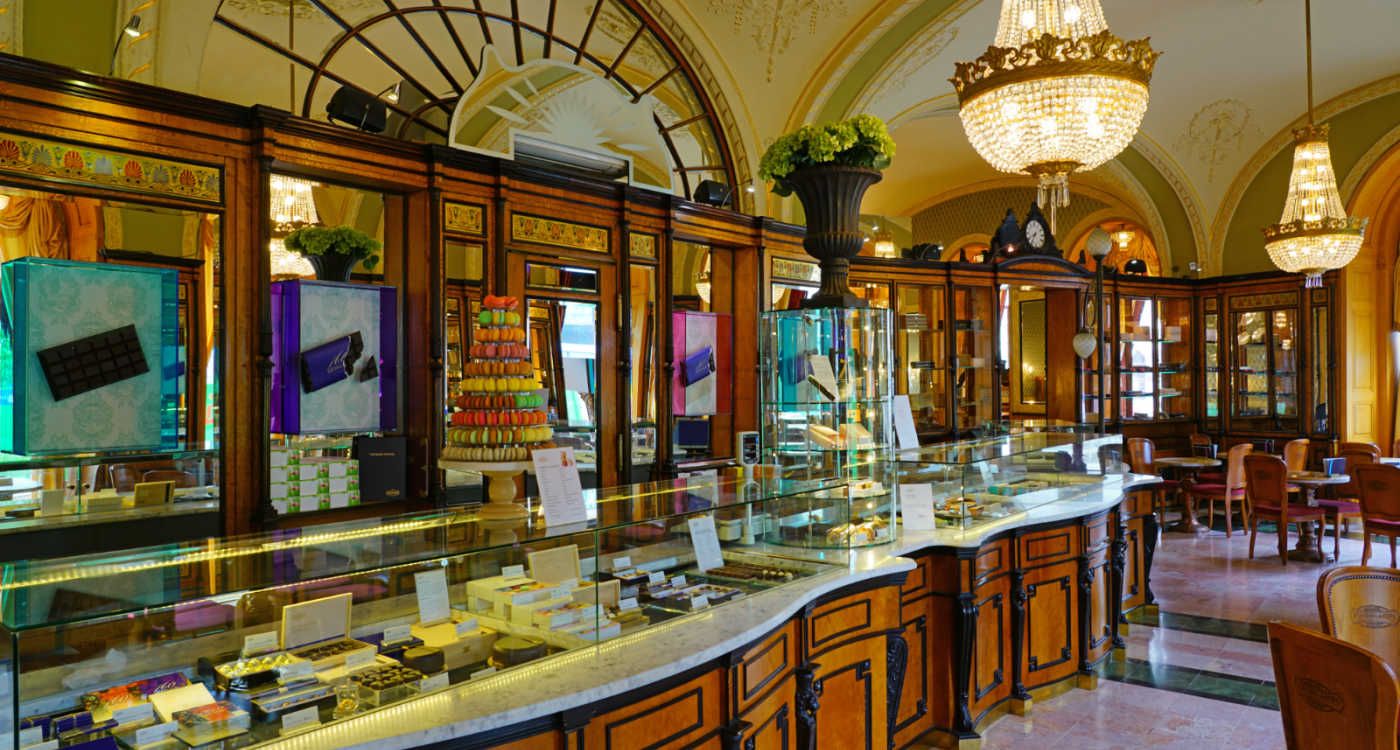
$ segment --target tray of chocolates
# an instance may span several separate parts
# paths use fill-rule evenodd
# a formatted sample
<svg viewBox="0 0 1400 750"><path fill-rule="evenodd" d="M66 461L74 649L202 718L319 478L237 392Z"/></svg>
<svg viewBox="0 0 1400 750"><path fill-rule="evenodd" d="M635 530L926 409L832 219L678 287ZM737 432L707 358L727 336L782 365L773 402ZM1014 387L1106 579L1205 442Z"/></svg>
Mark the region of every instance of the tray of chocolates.
<svg viewBox="0 0 1400 750"><path fill-rule="evenodd" d="M174 735L191 746L207 743L248 732L251 722L250 714L241 710L231 703L224 701L220 701L173 713L173 718L179 726Z"/></svg>
<svg viewBox="0 0 1400 750"><path fill-rule="evenodd" d="M307 660L287 653L277 653L239 659L217 665L214 669L215 677L215 688L221 690L252 690L265 685L277 682L280 669L293 664Z"/></svg>
<svg viewBox="0 0 1400 750"><path fill-rule="evenodd" d="M420 681L426 676L417 669L400 665L387 665L361 671L351 675L350 679L360 687L362 702L372 706L382 706L401 699L418 692Z"/></svg>
<svg viewBox="0 0 1400 750"><path fill-rule="evenodd" d="M717 577L731 580L749 582L777 583L791 581L800 576L800 572L773 566L765 566L746 563L731 562L724 565L704 571L705 577Z"/></svg>
<svg viewBox="0 0 1400 750"><path fill-rule="evenodd" d="M293 657L312 662L317 670L340 664L351 653L366 649L378 652L374 646L355 640L344 639L333 641L317 643L292 652Z"/></svg>

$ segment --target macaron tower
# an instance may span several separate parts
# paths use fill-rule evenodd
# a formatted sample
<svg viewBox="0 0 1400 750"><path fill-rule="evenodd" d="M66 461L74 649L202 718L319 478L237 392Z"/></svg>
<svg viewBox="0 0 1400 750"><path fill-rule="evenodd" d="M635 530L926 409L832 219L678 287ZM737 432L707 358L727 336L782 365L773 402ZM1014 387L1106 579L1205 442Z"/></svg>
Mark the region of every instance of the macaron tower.
<svg viewBox="0 0 1400 750"><path fill-rule="evenodd" d="M532 449L551 446L552 428L549 424L542 387L534 373L518 298L485 295L480 312L455 404L459 411L452 413L443 458L457 461L488 462L529 461Z"/></svg>

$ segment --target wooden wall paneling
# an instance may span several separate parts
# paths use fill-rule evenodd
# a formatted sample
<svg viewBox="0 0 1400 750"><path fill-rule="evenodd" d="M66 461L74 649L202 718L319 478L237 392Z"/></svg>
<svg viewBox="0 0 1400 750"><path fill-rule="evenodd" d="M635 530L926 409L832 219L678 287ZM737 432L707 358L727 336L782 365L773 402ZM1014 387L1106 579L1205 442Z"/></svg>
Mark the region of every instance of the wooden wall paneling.
<svg viewBox="0 0 1400 750"><path fill-rule="evenodd" d="M1118 533L1116 516L1105 514L1095 518L1084 519L1081 529L1083 551L1080 558L1079 581L1079 616L1080 620L1079 669L1081 675L1091 676L1093 666L1111 649L1121 600L1115 607L1112 591L1122 591L1114 582L1115 573L1112 549Z"/></svg>
<svg viewBox="0 0 1400 750"><path fill-rule="evenodd" d="M816 713L815 732L819 747L830 747L854 750L871 750L888 748L886 686L888 678L885 638L864 638L837 647L825 653L816 665L815 679L821 706Z"/></svg>
<svg viewBox="0 0 1400 750"><path fill-rule="evenodd" d="M1078 422L1080 379L1078 375L1079 359L1073 348L1073 337L1078 332L1080 323L1080 290L1073 288L1045 288L1046 312L1046 335L1048 392L1046 419Z"/></svg>
<svg viewBox="0 0 1400 750"><path fill-rule="evenodd" d="M668 213L666 229L662 237L657 269L658 277L657 282L659 305L657 354L658 358L658 374L660 379L657 430L657 466L668 475L673 475L675 467L673 434L675 421L674 416L672 385L675 373L671 300L674 294L674 285L672 275L676 234L670 213Z"/></svg>
<svg viewBox="0 0 1400 750"><path fill-rule="evenodd" d="M693 747L702 745L718 746L718 732L727 720L724 704L724 669L714 669L668 690L594 717L581 729L582 746L591 750L630 750L634 748Z"/></svg>
<svg viewBox="0 0 1400 750"><path fill-rule="evenodd" d="M400 281L402 346L405 364L401 384L404 406L399 432L406 436L409 447L409 496L423 503L433 496L437 477L436 458L443 441L441 365L443 317L441 313L442 286L440 276L442 257L440 233L435 233L437 205L430 190L417 190L405 195L386 197L385 232L399 236L403 258Z"/></svg>

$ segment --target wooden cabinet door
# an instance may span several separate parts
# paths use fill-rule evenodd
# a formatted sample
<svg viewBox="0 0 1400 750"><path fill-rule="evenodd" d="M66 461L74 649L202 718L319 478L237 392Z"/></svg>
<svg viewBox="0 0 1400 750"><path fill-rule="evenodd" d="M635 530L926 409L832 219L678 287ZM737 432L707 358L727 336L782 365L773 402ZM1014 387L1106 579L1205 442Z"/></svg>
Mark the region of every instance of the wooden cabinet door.
<svg viewBox="0 0 1400 750"><path fill-rule="evenodd" d="M743 750L793 750L797 747L796 734L795 681L789 674L740 717L742 730L737 747Z"/></svg>
<svg viewBox="0 0 1400 750"><path fill-rule="evenodd" d="M973 606L975 610L976 623L969 676L969 709L974 722L986 710L1010 694L1012 654L1012 608L1009 576L1002 575L985 582L974 590Z"/></svg>
<svg viewBox="0 0 1400 750"><path fill-rule="evenodd" d="M1127 521L1126 539L1127 543L1124 574L1122 610L1125 612L1146 604L1145 563L1145 519L1139 516L1130 516Z"/></svg>
<svg viewBox="0 0 1400 750"><path fill-rule="evenodd" d="M814 730L817 749L822 750L884 750L888 747L887 696L887 638L880 636L858 640L823 653L815 669L815 685L819 703Z"/></svg>
<svg viewBox="0 0 1400 750"><path fill-rule="evenodd" d="M583 727L583 747L593 750L657 750L674 747L689 747L703 739L713 740L709 743L718 746L718 733L724 721L724 670L716 669L665 691L595 717Z"/></svg>
<svg viewBox="0 0 1400 750"><path fill-rule="evenodd" d="M1078 609L1078 561L1072 559L1026 572L1023 584L1025 598L1022 649L1022 682L1028 689L1059 680L1077 671Z"/></svg>
<svg viewBox="0 0 1400 750"><path fill-rule="evenodd" d="M1095 663L1108 652L1112 645L1113 625L1111 621L1112 610L1110 601L1112 588L1112 569L1111 560L1108 550L1101 550L1091 557L1088 564L1092 576L1088 582L1087 587L1081 586L1081 595L1088 597L1088 606L1081 609L1088 614L1087 652L1082 655L1082 666L1086 667Z"/></svg>
<svg viewBox="0 0 1400 750"><path fill-rule="evenodd" d="M908 649L904 678L893 730L895 748L903 747L933 727L933 715L930 711L930 693L935 690L936 680L941 676L934 673L934 658L930 651L929 630L932 619L931 604L934 597L927 596L902 605L902 633ZM951 669L951 664L945 659L942 663L942 669Z"/></svg>

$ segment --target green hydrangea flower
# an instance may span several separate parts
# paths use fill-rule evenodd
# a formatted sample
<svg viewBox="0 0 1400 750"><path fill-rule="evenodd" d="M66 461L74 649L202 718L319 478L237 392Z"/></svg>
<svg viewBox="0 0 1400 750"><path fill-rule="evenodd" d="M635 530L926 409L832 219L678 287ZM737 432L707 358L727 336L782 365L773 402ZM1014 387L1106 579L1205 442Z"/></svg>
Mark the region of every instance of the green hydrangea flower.
<svg viewBox="0 0 1400 750"><path fill-rule="evenodd" d="M348 226L329 227L319 226L305 226L290 233L283 239L284 247L288 250L303 255L323 255L329 253L344 254L363 261L367 260L370 266L377 264L381 243L365 233Z"/></svg>
<svg viewBox="0 0 1400 750"><path fill-rule="evenodd" d="M882 120L874 115L860 114L843 121L816 126L808 124L775 140L760 159L759 172L761 179L774 181L773 191L781 196L791 195L792 189L784 179L794 171L807 167L829 163L877 169L888 168L895 153L895 144Z"/></svg>

